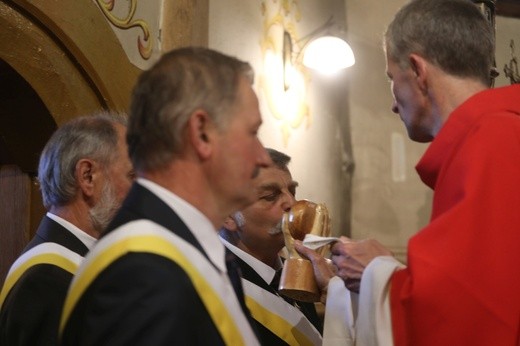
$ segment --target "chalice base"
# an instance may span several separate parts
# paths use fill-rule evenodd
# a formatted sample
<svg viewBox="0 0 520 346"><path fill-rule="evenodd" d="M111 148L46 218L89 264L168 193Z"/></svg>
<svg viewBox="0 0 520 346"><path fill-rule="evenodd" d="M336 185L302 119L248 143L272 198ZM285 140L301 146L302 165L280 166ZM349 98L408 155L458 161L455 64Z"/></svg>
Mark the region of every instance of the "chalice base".
<svg viewBox="0 0 520 346"><path fill-rule="evenodd" d="M315 280L312 263L308 260L300 258L290 258L285 261L281 275L279 289L279 293L292 299L304 302L316 302L320 300L320 294Z"/></svg>

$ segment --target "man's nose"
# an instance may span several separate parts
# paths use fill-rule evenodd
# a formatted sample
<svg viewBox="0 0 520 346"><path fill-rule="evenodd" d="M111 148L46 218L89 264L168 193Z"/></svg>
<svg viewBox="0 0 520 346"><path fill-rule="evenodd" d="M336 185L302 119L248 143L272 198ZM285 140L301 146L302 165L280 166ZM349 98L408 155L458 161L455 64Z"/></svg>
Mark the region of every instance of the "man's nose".
<svg viewBox="0 0 520 346"><path fill-rule="evenodd" d="M296 200L294 196L289 192L287 191L288 192L284 192L283 195L282 207L285 212L288 212L291 208L296 202Z"/></svg>

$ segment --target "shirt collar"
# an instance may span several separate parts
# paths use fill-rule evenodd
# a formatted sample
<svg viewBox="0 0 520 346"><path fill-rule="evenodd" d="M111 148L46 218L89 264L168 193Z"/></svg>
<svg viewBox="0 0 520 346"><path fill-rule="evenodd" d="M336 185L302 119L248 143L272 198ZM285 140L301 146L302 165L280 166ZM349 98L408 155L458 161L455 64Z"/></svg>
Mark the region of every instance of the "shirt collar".
<svg viewBox="0 0 520 346"><path fill-rule="evenodd" d="M223 245L220 241L217 232L208 218L201 212L192 205L172 192L157 184L145 178L138 178L136 182L149 190L168 205L179 217L183 221L207 254L210 260L223 272L227 272L225 261L225 249Z"/></svg>
<svg viewBox="0 0 520 346"><path fill-rule="evenodd" d="M226 247L238 257L251 267L265 282L269 284L273 280L276 270L244 251L233 245L221 237L220 238L225 247ZM278 268L282 269L282 262L279 257Z"/></svg>
<svg viewBox="0 0 520 346"><path fill-rule="evenodd" d="M97 239L91 236L83 231L73 224L66 220L52 213L48 212L45 215L56 222L66 229L82 242L89 250L93 247Z"/></svg>

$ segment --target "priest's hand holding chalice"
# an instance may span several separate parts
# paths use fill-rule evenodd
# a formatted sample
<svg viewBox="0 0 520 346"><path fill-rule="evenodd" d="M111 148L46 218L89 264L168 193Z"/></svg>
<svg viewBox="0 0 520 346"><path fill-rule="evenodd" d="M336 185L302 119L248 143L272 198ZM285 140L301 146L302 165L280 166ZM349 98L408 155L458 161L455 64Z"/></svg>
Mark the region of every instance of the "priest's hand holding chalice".
<svg viewBox="0 0 520 346"><path fill-rule="evenodd" d="M284 214L282 222L282 228L284 235L285 245L288 253L288 257L285 261L281 276L279 291L282 294L296 300L307 302L316 302L320 300L320 293L315 280L312 263L308 260L300 256L294 247L294 241L297 240L303 241L307 234L323 237L330 237L330 221L328 211L324 204L319 204L306 200L300 200L295 203L290 210ZM323 247L317 250L323 256L328 247Z"/></svg>

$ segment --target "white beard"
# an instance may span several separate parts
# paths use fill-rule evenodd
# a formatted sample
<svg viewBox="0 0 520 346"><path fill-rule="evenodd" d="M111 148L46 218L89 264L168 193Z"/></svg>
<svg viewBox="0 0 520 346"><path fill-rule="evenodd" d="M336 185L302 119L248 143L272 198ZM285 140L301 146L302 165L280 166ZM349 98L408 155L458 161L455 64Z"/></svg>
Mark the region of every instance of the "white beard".
<svg viewBox="0 0 520 346"><path fill-rule="evenodd" d="M101 233L107 226L120 206L120 203L117 202L115 194L111 184L108 182L106 182L103 187L100 199L96 205L89 210L90 219L94 228L97 231Z"/></svg>

